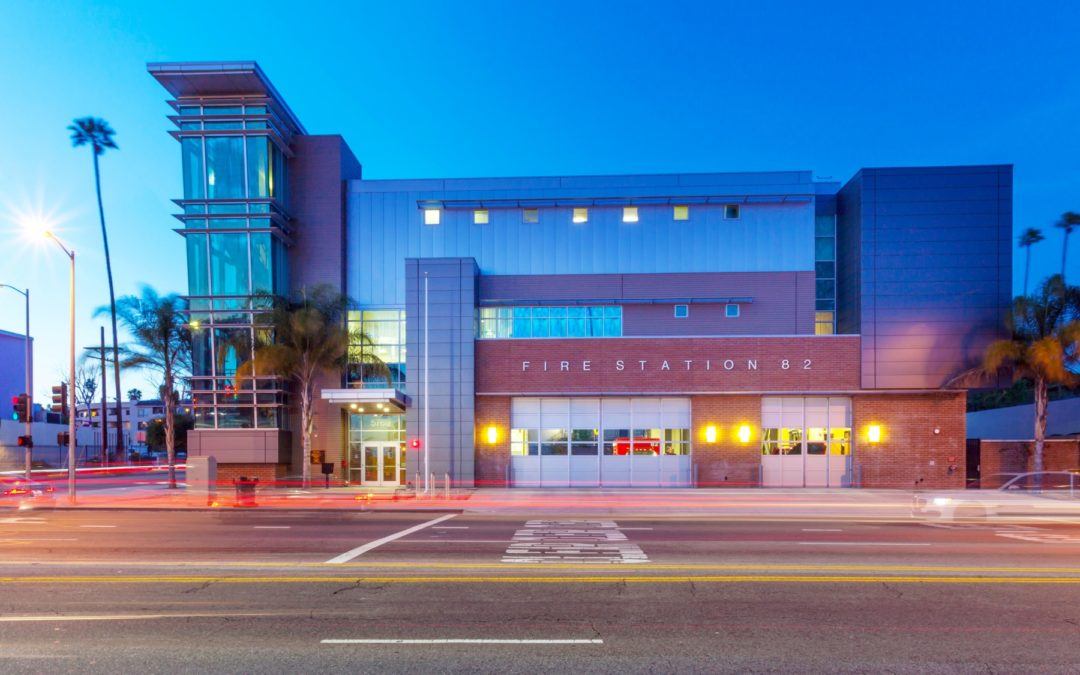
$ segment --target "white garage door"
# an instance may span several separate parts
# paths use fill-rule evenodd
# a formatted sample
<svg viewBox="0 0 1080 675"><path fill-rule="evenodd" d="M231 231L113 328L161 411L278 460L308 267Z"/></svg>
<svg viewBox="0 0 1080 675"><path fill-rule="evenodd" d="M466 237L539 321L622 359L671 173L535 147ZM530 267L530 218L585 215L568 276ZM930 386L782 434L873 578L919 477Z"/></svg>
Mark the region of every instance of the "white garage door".
<svg viewBox="0 0 1080 675"><path fill-rule="evenodd" d="M691 484L690 401L684 398L515 398L512 403L511 436L511 484L517 486L544 487L576 487L621 486L662 487L687 486Z"/></svg>
<svg viewBox="0 0 1080 675"><path fill-rule="evenodd" d="M852 439L851 428L851 399L835 397L763 397L762 402L762 484L767 487L850 487Z"/></svg>

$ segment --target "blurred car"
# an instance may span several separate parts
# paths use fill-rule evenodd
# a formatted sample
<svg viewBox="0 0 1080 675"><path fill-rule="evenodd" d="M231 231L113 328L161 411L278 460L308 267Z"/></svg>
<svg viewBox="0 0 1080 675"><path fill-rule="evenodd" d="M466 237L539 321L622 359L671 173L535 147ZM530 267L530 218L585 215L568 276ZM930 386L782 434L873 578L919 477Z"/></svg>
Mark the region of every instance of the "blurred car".
<svg viewBox="0 0 1080 675"><path fill-rule="evenodd" d="M32 481L27 481L24 477L14 476L0 476L0 497L7 498L24 498L43 497L50 496L54 491L54 487L49 484Z"/></svg>
<svg viewBox="0 0 1080 675"><path fill-rule="evenodd" d="M993 489L960 490L918 494L913 497L912 516L948 520L980 520L993 517L1019 517L1023 518L1064 517L1080 519L1080 471L1045 471L1022 473L1007 479L1000 487Z"/></svg>

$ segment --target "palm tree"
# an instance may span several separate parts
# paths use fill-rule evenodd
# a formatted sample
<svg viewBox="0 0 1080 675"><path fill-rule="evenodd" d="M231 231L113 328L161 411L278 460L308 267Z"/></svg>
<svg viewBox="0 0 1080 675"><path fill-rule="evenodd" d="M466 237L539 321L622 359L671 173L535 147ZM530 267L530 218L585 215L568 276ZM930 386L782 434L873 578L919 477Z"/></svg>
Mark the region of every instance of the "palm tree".
<svg viewBox="0 0 1080 675"><path fill-rule="evenodd" d="M1062 253L1061 277L1065 282L1066 274L1067 251L1068 239L1074 228L1080 225L1080 213L1068 211L1067 210L1054 225L1063 230L1064 234Z"/></svg>
<svg viewBox="0 0 1080 675"><path fill-rule="evenodd" d="M992 376L1004 369L1011 370L1014 379L1027 378L1033 381L1035 413L1034 434L1035 444L1033 471L1042 471L1045 440L1049 384L1072 386L1080 382L1075 370L1080 361L1080 288L1067 286L1058 274L1046 279L1033 297L1023 296L1015 298L1007 322L1012 337L992 342L986 349L981 370L982 374Z"/></svg>
<svg viewBox="0 0 1080 675"><path fill-rule="evenodd" d="M321 285L311 289L302 289L294 299L265 296L255 305L269 306L269 310L258 315L256 335L260 336L251 361L237 366L237 379L270 376L293 380L298 395L302 444L302 486L310 486L310 461L315 425L313 413L317 380L326 370L340 370L346 366L351 341L371 342L362 336L349 335L345 319L351 301L330 285ZM371 362L379 362L375 356L369 356Z"/></svg>
<svg viewBox="0 0 1080 675"><path fill-rule="evenodd" d="M115 305L116 314L133 339L122 349L121 367L138 368L155 371L163 377L160 391L165 413L165 438L169 472L169 488L176 488L175 461L175 413L178 402L177 384L191 369L192 340L186 317L187 307L186 301L175 293L161 296L150 287L143 285L140 296L123 296ZM102 306L94 314L101 315L110 310Z"/></svg>
<svg viewBox="0 0 1080 675"><path fill-rule="evenodd" d="M122 408L119 404L120 396L120 366L117 326L117 315L110 255L101 191L101 185L99 165L99 157L108 149L119 149L113 138L115 132L104 119L92 117L82 117L74 120L67 128L71 133L71 141L74 148L89 145L92 149L92 153L96 193L103 243L108 281L112 335L115 389L118 403L116 409L117 429L123 429L123 417ZM118 432L116 452L119 457L123 457L123 434Z"/></svg>
<svg viewBox="0 0 1080 675"><path fill-rule="evenodd" d="M1019 247L1026 250L1026 255L1023 294L1027 296L1030 264L1030 257L1031 247L1045 238L1039 229L1033 228L1027 228L1021 235L1019 239Z"/></svg>

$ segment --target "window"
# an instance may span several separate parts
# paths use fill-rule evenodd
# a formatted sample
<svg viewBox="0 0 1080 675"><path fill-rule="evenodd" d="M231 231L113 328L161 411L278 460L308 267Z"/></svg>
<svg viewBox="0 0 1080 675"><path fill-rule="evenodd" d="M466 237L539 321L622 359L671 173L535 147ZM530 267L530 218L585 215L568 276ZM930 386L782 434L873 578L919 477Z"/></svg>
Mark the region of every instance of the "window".
<svg viewBox="0 0 1080 675"><path fill-rule="evenodd" d="M482 307L478 309L475 328L477 339L555 338L618 337L622 336L622 306L515 306L511 307Z"/></svg>
<svg viewBox="0 0 1080 675"><path fill-rule="evenodd" d="M740 219L740 206L736 204L729 204L724 206L724 219Z"/></svg>
<svg viewBox="0 0 1080 675"><path fill-rule="evenodd" d="M630 206L632 207L624 207L623 209L622 222L627 223L635 223L639 221L638 208Z"/></svg>
<svg viewBox="0 0 1080 675"><path fill-rule="evenodd" d="M398 309L354 310L348 313L347 325L350 337L346 375L350 387L363 387L404 389L406 381L406 358L405 311Z"/></svg>
<svg viewBox="0 0 1080 675"><path fill-rule="evenodd" d="M205 139L206 168L207 176L207 197L211 199L234 198L245 198L244 148L243 137L223 137L209 137Z"/></svg>
<svg viewBox="0 0 1080 675"><path fill-rule="evenodd" d="M588 220L588 208L573 208L572 223L579 224L586 223Z"/></svg>
<svg viewBox="0 0 1080 675"><path fill-rule="evenodd" d="M815 335L829 335L834 333L834 311L817 311L815 314Z"/></svg>
<svg viewBox="0 0 1080 675"><path fill-rule="evenodd" d="M523 223L539 223L539 210L536 208L527 208L523 210Z"/></svg>
<svg viewBox="0 0 1080 675"><path fill-rule="evenodd" d="M484 209L473 210L473 224L489 224L489 214L488 210Z"/></svg>
<svg viewBox="0 0 1080 675"><path fill-rule="evenodd" d="M424 225L439 225L440 221L441 211L438 209L424 209Z"/></svg>
<svg viewBox="0 0 1080 675"><path fill-rule="evenodd" d="M740 315L740 305L731 303L725 305L725 318L738 318Z"/></svg>
<svg viewBox="0 0 1080 675"><path fill-rule="evenodd" d="M689 313L689 309L688 305L684 304L675 304L674 307L674 318L687 318Z"/></svg>
<svg viewBox="0 0 1080 675"><path fill-rule="evenodd" d="M685 221L689 220L689 206L683 205L677 205L673 207L673 219L676 221Z"/></svg>

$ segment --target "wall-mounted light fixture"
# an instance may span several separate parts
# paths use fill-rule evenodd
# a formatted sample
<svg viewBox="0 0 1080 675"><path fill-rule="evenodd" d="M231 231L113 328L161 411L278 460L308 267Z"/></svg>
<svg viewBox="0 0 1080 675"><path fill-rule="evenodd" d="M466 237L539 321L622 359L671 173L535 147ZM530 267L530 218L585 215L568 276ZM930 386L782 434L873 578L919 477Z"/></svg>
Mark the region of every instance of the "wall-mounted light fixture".
<svg viewBox="0 0 1080 675"><path fill-rule="evenodd" d="M743 424L738 427L737 432L737 437L741 444L745 444L749 443L751 436L751 430L749 424Z"/></svg>
<svg viewBox="0 0 1080 675"><path fill-rule="evenodd" d="M868 426L867 431L867 437L869 442L873 444L879 443L881 439L881 429L880 425L873 424Z"/></svg>
<svg viewBox="0 0 1080 675"><path fill-rule="evenodd" d="M498 440L498 428L494 425L490 425L486 427L485 434L487 443L491 444L495 444Z"/></svg>
<svg viewBox="0 0 1080 675"><path fill-rule="evenodd" d="M708 443L716 443L717 441L718 434L716 425L710 424L705 427L705 441Z"/></svg>

